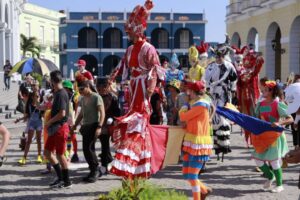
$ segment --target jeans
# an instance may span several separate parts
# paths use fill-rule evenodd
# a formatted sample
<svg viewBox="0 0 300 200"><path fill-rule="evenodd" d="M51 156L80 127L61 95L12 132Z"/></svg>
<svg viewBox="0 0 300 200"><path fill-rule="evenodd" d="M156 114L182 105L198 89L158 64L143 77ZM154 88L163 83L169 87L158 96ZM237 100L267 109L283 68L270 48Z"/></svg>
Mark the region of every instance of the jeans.
<svg viewBox="0 0 300 200"><path fill-rule="evenodd" d="M99 123L93 123L95 124L82 125L80 132L82 135L82 140L83 150L84 156L91 172L96 172L94 171L98 170L98 161L95 150L95 143L96 141L95 134L98 124Z"/></svg>
<svg viewBox="0 0 300 200"><path fill-rule="evenodd" d="M101 164L102 166L107 168L108 164L113 160L110 150L110 135L108 131L107 127L103 127L101 135L99 137L101 144Z"/></svg>
<svg viewBox="0 0 300 200"><path fill-rule="evenodd" d="M9 91L10 87L10 76L4 75L4 79L5 89L8 89Z"/></svg>

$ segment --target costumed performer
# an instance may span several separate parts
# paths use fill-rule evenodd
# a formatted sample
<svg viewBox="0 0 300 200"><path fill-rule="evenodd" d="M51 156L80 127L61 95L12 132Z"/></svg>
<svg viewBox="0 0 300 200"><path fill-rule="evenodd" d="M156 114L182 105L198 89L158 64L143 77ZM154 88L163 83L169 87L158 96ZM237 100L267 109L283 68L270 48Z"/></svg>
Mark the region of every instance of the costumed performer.
<svg viewBox="0 0 300 200"><path fill-rule="evenodd" d="M153 4L152 0L147 0L143 6L138 5L134 9L125 25L125 30L133 44L127 50L124 57L119 64L111 74L111 83L117 75L122 75L123 80L127 80L129 70L130 72L130 82L129 84L131 95L129 110L124 116L116 119L116 127L113 134L113 138L116 151L115 157L111 165L111 173L125 178L131 180L137 177L141 177L146 178L160 169L163 163L168 129L162 126L151 126L149 122L152 110L150 100L156 86L157 79L164 80L165 74L165 70L161 67L158 55L156 49L151 44L147 42L144 35L147 25L147 19L149 15L149 11L153 8ZM155 138L156 131L160 132Z"/></svg>
<svg viewBox="0 0 300 200"><path fill-rule="evenodd" d="M213 145L210 133L210 112L211 106L210 102L206 100L207 98L205 92L205 83L202 81L198 81L194 82L188 82L186 85L187 91L186 91L191 100L189 104L184 105L179 112L180 120L186 123L186 132L184 138L182 149L183 161L183 166L182 171L185 179L188 180L192 187L193 194L194 200L203 200L212 190L204 185L199 179L198 175L203 166L204 162L208 161L210 156L212 152Z"/></svg>

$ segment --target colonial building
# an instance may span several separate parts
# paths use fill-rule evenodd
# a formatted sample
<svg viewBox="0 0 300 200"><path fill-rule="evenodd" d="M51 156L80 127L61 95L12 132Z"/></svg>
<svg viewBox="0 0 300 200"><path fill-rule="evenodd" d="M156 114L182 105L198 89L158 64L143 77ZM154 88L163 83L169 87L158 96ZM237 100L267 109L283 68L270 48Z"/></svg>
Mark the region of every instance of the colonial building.
<svg viewBox="0 0 300 200"><path fill-rule="evenodd" d="M121 58L124 54L126 49L129 45L126 34L124 30L124 24L130 13L126 12L69 12L67 16L61 19L60 26L60 65L65 76L69 76L71 69L76 71L74 65L78 59L84 59L87 63L87 69L91 71L94 75L106 75L110 73L112 69L116 66ZM145 34L148 40L156 47L162 61L170 59L173 52L178 54L182 67L188 67L188 49L191 44L198 43L205 38L205 25L207 21L202 13L152 13L149 17L149 21L147 30Z"/></svg>
<svg viewBox="0 0 300 200"><path fill-rule="evenodd" d="M255 44L256 48L262 53L266 60L262 75L267 75L269 78L285 80L291 72L298 73L300 72L300 1L296 0L230 0L227 9L227 30L232 39L232 44L238 46L242 46L250 43Z"/></svg>
<svg viewBox="0 0 300 200"><path fill-rule="evenodd" d="M20 50L20 43L19 20L19 15L20 15L22 11L22 7L25 2L25 0L0 0L0 63L1 69L2 71L2 67L7 59L11 61L12 64L14 64L20 60L19 52Z"/></svg>
<svg viewBox="0 0 300 200"><path fill-rule="evenodd" d="M35 5L34 4L26 3L24 6L24 10L20 17L20 33L21 33L28 37L37 37L38 43L41 48L40 57L50 60L59 66L59 28L60 18L64 17L65 14L52 10ZM30 57L32 53L28 52L27 53L26 57Z"/></svg>

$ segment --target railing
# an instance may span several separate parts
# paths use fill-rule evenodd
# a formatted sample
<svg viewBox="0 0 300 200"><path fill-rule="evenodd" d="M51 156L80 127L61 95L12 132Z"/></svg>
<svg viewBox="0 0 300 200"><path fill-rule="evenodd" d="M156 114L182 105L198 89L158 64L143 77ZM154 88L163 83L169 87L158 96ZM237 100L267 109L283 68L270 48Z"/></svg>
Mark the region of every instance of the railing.
<svg viewBox="0 0 300 200"><path fill-rule="evenodd" d="M255 9L261 7L260 4L261 6L261 0L244 0L243 2L242 0L241 9L242 11L250 9Z"/></svg>
<svg viewBox="0 0 300 200"><path fill-rule="evenodd" d="M241 2L235 2L237 3L233 3L227 6L226 8L227 12L226 16L228 16L236 14L240 14L241 12Z"/></svg>

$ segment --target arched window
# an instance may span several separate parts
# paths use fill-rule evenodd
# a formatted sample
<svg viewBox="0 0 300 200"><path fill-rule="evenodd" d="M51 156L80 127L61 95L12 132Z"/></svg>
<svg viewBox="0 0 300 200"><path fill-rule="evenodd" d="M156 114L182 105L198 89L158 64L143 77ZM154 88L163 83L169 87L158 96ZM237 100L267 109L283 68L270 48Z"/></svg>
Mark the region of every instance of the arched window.
<svg viewBox="0 0 300 200"><path fill-rule="evenodd" d="M86 61L86 67L85 69L91 72L94 76L98 76L98 61L96 57L92 55L84 55L79 58L82 59Z"/></svg>
<svg viewBox="0 0 300 200"><path fill-rule="evenodd" d="M279 25L275 22L273 22L269 27L267 31L266 46L266 55L265 59L266 63L266 70L268 73L268 78L273 79L281 79L281 31Z"/></svg>
<svg viewBox="0 0 300 200"><path fill-rule="evenodd" d="M78 33L78 48L98 48L98 34L96 30L90 27L84 27L86 28L82 28Z"/></svg>
<svg viewBox="0 0 300 200"><path fill-rule="evenodd" d="M9 11L8 4L6 4L5 7L5 22L8 26L9 24Z"/></svg>
<svg viewBox="0 0 300 200"><path fill-rule="evenodd" d="M121 30L117 28L110 28L106 30L103 35L103 47L106 48L123 48L123 35Z"/></svg>
<svg viewBox="0 0 300 200"><path fill-rule="evenodd" d="M235 32L232 37L231 40L231 45L233 45L239 48L241 48L241 39L239 33Z"/></svg>
<svg viewBox="0 0 300 200"><path fill-rule="evenodd" d="M159 49L168 49L169 47L169 34L167 30L162 28L158 28L154 30L153 31L151 34L151 44L153 44L153 46Z"/></svg>
<svg viewBox="0 0 300 200"><path fill-rule="evenodd" d="M290 72L293 72L299 74L300 72L300 30L300 16L296 17L292 24L290 32L290 41L293 41L288 44L290 44L289 51L290 60L289 67Z"/></svg>
<svg viewBox="0 0 300 200"><path fill-rule="evenodd" d="M112 70L118 65L121 59L121 58L115 55L109 55L111 56L107 56L103 61L103 76L105 76L111 74Z"/></svg>
<svg viewBox="0 0 300 200"><path fill-rule="evenodd" d="M180 28L182 29L178 29L175 33L175 43L174 47L176 48L185 49L190 47L193 43L193 34L189 29L185 28Z"/></svg>

